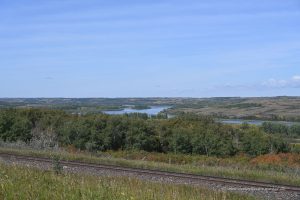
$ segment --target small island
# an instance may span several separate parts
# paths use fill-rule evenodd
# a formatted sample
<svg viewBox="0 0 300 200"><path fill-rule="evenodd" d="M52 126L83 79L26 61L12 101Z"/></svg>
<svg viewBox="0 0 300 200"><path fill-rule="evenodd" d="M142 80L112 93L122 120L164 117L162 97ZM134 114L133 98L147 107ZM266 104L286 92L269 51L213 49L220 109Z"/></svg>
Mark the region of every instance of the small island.
<svg viewBox="0 0 300 200"><path fill-rule="evenodd" d="M151 107L147 105L135 105L131 107L133 108L131 109L140 110L151 109Z"/></svg>

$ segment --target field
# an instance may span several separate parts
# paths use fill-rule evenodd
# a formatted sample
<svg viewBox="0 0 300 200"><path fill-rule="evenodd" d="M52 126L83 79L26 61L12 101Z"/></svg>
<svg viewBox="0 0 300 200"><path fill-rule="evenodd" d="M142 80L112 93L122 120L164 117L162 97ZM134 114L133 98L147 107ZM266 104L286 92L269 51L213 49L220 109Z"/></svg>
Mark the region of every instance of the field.
<svg viewBox="0 0 300 200"><path fill-rule="evenodd" d="M200 188L182 185L175 185L147 182L129 178L95 177L85 175L65 174L56 174L51 171L44 171L23 167L13 166L13 167L0 164L0 178L1 182L0 193L0 199L85 199L125 200L144 199L159 199L174 200L179 199L183 200L202 199L207 199L211 200L220 199L225 200L246 199L254 199L250 197L226 192L218 192Z"/></svg>
<svg viewBox="0 0 300 200"><path fill-rule="evenodd" d="M290 97L285 96L281 97L264 97L242 98L237 97L211 98L80 98L76 99L66 98L34 98L30 99L12 98L0 98L0 108L29 108L27 107L36 108L61 109L71 113L79 113L83 114L90 113L98 113L104 110L120 110L126 105L132 105L137 107L135 108L146 108L152 105L167 105L173 107L165 111L169 114L177 114L181 112L189 112L198 114L209 115L225 118L263 119L272 120L277 120L300 121L300 97Z"/></svg>
<svg viewBox="0 0 300 200"><path fill-rule="evenodd" d="M206 115L213 115L219 117L229 118L250 119L280 120L285 121L300 121L300 97L263 97L261 98L215 98L198 100L190 101L190 102L177 105L172 109L168 112L174 113L183 112L189 112Z"/></svg>

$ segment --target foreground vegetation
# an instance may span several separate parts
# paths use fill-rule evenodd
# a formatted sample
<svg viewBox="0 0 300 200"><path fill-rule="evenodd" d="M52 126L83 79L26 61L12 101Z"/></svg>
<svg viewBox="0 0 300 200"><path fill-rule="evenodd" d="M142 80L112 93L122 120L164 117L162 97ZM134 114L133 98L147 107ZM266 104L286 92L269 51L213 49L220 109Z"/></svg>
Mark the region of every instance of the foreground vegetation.
<svg viewBox="0 0 300 200"><path fill-rule="evenodd" d="M51 158L59 158L65 160L70 160L88 162L92 163L107 164L148 169L156 169L177 172L192 173L202 175L209 175L232 178L271 182L276 183L296 185L300 186L300 154L293 154L265 155L254 158L246 156L239 156L227 158L222 158L190 155L178 154L169 154L142 152L131 152L125 151L111 152L100 152L91 154L86 152L77 152L71 149L71 153L64 151L45 151L47 150L40 151L21 148L22 149L11 148L5 147L7 148L0 148L0 153L2 152Z"/></svg>
<svg viewBox="0 0 300 200"><path fill-rule="evenodd" d="M203 199L208 199L215 200L220 199L224 200L251 199L255 199L248 196L224 192L218 192L202 188L183 185L174 185L162 183L154 183L142 181L135 179L111 177L96 177L71 174L62 174L58 175L49 171L41 171L24 167L0 165L0 199L69 199L97 199L114 200L155 199L160 199L173 200L178 199L182 200Z"/></svg>
<svg viewBox="0 0 300 200"><path fill-rule="evenodd" d="M296 142L291 147L285 137L289 136L293 141L298 135L299 127L295 126L290 127L278 126L274 124L265 124L261 127L244 124L240 125L226 125L217 122L211 117L188 114L184 114L174 118L168 119L161 116L151 117L141 114L134 114L118 116L113 116L102 114L74 115L58 110L36 109L6 109L0 111L0 147L10 147L6 144L21 144L19 149L3 148L0 151L7 151L24 154L29 154L48 157L57 156L67 160L78 160L99 163L115 164L125 166L173 171L236 178L300 185L300 154ZM23 147L30 148L26 152ZM31 151L37 149L43 151ZM62 149L63 151L52 151Z"/></svg>

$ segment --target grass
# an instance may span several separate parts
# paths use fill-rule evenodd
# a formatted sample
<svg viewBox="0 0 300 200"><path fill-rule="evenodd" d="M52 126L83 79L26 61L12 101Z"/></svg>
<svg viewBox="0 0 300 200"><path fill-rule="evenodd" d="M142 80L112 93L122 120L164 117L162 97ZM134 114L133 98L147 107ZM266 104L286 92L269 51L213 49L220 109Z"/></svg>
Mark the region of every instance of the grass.
<svg viewBox="0 0 300 200"><path fill-rule="evenodd" d="M0 148L0 152L5 152L14 153L22 155L31 155L43 157L49 157L53 158L58 156L62 159L96 163L103 164L110 164L122 166L133 167L148 169L156 169L174 172L181 172L198 174L203 175L210 175L224 177L270 182L275 183L288 184L300 186L300 169L298 165L293 166L283 165L274 165L269 162L265 163L256 162L264 159L259 159L254 162L250 158L244 157L237 157L224 159L204 156L179 155L136 152L117 152L99 153L94 155L86 153L69 153L64 151L60 152L30 150L22 149L4 148ZM299 154L295 156L299 159Z"/></svg>
<svg viewBox="0 0 300 200"><path fill-rule="evenodd" d="M3 164L0 164L0 199L54 199L58 200L63 199L95 199L116 200L155 199L159 200L163 199L168 200L177 200L175 199L186 200L202 199L215 200L219 199L226 200L236 200L240 199L249 200L254 198L249 196L225 192L217 191L184 185L176 185L161 183L148 182L130 178L110 177L94 177L86 175L72 174L56 174L50 171L43 171L26 167L14 166L7 166Z"/></svg>
<svg viewBox="0 0 300 200"><path fill-rule="evenodd" d="M300 143L290 143L290 147L293 153L294 152L300 154Z"/></svg>

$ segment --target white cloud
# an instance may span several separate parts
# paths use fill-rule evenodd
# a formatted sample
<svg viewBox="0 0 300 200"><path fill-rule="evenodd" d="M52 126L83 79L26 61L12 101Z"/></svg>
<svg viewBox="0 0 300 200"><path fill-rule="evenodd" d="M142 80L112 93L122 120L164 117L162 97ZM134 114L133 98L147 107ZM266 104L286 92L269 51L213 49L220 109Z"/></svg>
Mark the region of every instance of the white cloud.
<svg viewBox="0 0 300 200"><path fill-rule="evenodd" d="M292 80L297 82L300 81L300 76L298 75L296 75L292 77Z"/></svg>
<svg viewBox="0 0 300 200"><path fill-rule="evenodd" d="M272 78L262 83L263 86L271 87L276 88L284 88L291 87L296 88L300 87L300 76L298 75L293 76L291 79L286 80L282 79L274 79Z"/></svg>

